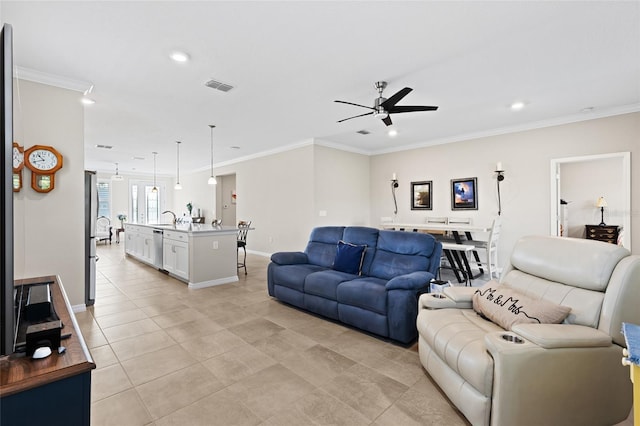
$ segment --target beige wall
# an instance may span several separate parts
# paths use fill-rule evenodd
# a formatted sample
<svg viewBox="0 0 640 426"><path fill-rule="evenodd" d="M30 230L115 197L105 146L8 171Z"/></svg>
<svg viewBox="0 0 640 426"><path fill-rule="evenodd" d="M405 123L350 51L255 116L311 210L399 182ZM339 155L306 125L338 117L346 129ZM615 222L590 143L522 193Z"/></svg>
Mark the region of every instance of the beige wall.
<svg viewBox="0 0 640 426"><path fill-rule="evenodd" d="M14 80L14 139L27 148L36 145L46 145L55 147L63 156L63 168L56 173L54 190L45 194L35 192L30 186L31 172L25 169L23 173L24 188L15 196L14 212L15 244L15 277L20 278L48 275L59 275L63 283L72 306L84 305L84 161L83 126L84 114L83 107L79 100L80 93L22 80Z"/></svg>
<svg viewBox="0 0 640 426"><path fill-rule="evenodd" d="M640 253L640 197L633 197L640 185L640 142L640 113L634 113L478 139L375 156L371 157L371 181L372 225L377 225L381 217L394 215L388 181L394 171L399 178L397 220L403 222L424 222L426 215L443 216L470 216L476 224L489 225L497 212L495 169L497 161L502 161L506 179L501 184L503 228L499 250L502 264L518 238L530 234L548 235L550 227L550 159L631 151L632 198L631 207L631 238L633 253ZM450 206L450 178L478 177L479 191L479 210L467 212L452 212ZM427 212L410 211L409 192L410 181L433 180L433 211ZM607 171L598 167L592 174L605 178Z"/></svg>

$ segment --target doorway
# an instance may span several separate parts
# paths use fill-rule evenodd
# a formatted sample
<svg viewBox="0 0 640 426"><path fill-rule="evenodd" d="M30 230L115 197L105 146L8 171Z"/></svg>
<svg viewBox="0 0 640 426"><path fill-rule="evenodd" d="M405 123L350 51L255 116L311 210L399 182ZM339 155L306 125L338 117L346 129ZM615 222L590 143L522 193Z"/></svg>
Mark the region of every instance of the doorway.
<svg viewBox="0 0 640 426"><path fill-rule="evenodd" d="M550 171L551 194L550 205L550 235L584 238L584 225L600 223L602 217L607 224L622 226L621 244L631 251L631 233L630 222L631 197L630 152L552 159ZM594 205L599 197L604 197L608 204L603 213Z"/></svg>
<svg viewBox="0 0 640 426"><path fill-rule="evenodd" d="M217 176L218 184L216 194L216 217L222 220L223 225L235 226L237 222L236 213L236 174L228 174L230 175Z"/></svg>
<svg viewBox="0 0 640 426"><path fill-rule="evenodd" d="M163 184L157 185L157 191L153 192L154 183L145 181L131 181L129 189L130 205L130 215L132 223L151 224L161 223L161 214L164 204L164 200L165 188Z"/></svg>

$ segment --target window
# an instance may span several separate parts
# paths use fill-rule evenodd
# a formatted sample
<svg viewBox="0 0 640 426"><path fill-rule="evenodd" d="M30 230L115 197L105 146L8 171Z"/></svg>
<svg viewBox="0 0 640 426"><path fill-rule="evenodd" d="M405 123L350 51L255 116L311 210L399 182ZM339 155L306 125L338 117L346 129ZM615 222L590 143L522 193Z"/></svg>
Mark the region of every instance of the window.
<svg viewBox="0 0 640 426"><path fill-rule="evenodd" d="M132 223L152 223L150 224L160 223L165 188L163 184L157 184L158 192L151 191L154 186L152 182L140 181L132 181L130 185L130 204L131 208L130 215Z"/></svg>
<svg viewBox="0 0 640 426"><path fill-rule="evenodd" d="M98 217L103 216L107 217L111 219L111 205L110 182L105 180L99 180L97 184L98 206Z"/></svg>

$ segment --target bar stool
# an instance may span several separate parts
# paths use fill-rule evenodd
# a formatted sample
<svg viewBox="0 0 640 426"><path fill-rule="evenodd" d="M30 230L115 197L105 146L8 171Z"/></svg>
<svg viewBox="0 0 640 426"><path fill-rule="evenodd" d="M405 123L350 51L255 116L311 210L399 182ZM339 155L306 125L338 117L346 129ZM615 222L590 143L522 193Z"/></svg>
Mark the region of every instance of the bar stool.
<svg viewBox="0 0 640 426"><path fill-rule="evenodd" d="M247 221L240 221L238 224L237 249L243 248L244 254L243 263L239 263L239 254L237 254L237 269L244 268L245 272L245 275L247 275L246 260L246 246L247 234L251 224L251 221L245 222Z"/></svg>

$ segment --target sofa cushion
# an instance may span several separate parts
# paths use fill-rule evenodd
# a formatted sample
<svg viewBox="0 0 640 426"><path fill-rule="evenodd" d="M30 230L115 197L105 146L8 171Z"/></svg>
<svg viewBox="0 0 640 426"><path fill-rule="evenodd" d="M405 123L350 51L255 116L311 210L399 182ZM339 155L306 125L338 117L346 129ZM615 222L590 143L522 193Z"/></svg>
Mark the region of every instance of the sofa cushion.
<svg viewBox="0 0 640 426"><path fill-rule="evenodd" d="M343 238L344 227L317 227L312 230L305 252L309 258L309 263L329 268L332 266L335 258L338 241Z"/></svg>
<svg viewBox="0 0 640 426"><path fill-rule="evenodd" d="M387 313L387 294L385 286L386 280L373 277L363 277L358 279L341 283L337 289L337 299L339 303L354 306L375 312L384 315Z"/></svg>
<svg viewBox="0 0 640 426"><path fill-rule="evenodd" d="M337 300L337 289L338 285L346 281L350 281L359 277L355 275L333 270L321 270L323 271L314 272L306 276L303 288L305 293L310 294L332 300Z"/></svg>
<svg viewBox="0 0 640 426"><path fill-rule="evenodd" d="M371 266L369 275L388 280L396 276L402 275L417 271L429 271L431 266L431 257L436 247L437 242L433 237L427 234L393 231L379 231L377 250L373 262Z"/></svg>
<svg viewBox="0 0 640 426"><path fill-rule="evenodd" d="M570 311L569 307L555 304L542 299L533 299L519 292L504 284L498 284L494 279L475 291L472 299L474 310L506 330L511 330L514 325L522 323L557 324L561 322L566 318Z"/></svg>
<svg viewBox="0 0 640 426"><path fill-rule="evenodd" d="M342 240L346 242L358 245L366 245L367 249L365 250L363 264L361 269L363 275L369 275L370 268L374 258L378 240L379 230L375 228L354 226L352 227L345 227Z"/></svg>
<svg viewBox="0 0 640 426"><path fill-rule="evenodd" d="M305 279L311 273L320 271L326 269L320 266L308 264L296 264L294 265L280 265L276 268L273 268L272 273L273 284L282 286L294 289L303 293L303 290Z"/></svg>
<svg viewBox="0 0 640 426"><path fill-rule="evenodd" d="M366 245L358 245L345 242L341 240L338 242L336 256L333 265L333 269L339 271L351 274L360 275L365 251L367 247Z"/></svg>

